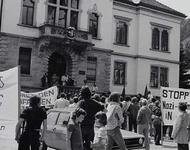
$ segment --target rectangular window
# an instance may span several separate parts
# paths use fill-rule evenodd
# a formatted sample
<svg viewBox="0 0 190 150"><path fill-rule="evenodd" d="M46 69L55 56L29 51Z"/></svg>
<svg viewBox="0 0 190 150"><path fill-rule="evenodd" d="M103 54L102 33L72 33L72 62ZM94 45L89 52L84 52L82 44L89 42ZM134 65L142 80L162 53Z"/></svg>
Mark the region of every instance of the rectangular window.
<svg viewBox="0 0 190 150"><path fill-rule="evenodd" d="M71 11L71 15L70 26L75 28L76 29L77 29L78 21L78 12L74 11Z"/></svg>
<svg viewBox="0 0 190 150"><path fill-rule="evenodd" d="M127 65L123 62L115 62L114 65L114 84L119 85L124 85L125 83L125 67Z"/></svg>
<svg viewBox="0 0 190 150"><path fill-rule="evenodd" d="M50 24L58 26L65 27L63 28L70 26L75 28L76 30L78 26L78 22L79 8L79 0L49 0L48 3L48 7L47 22Z"/></svg>
<svg viewBox="0 0 190 150"><path fill-rule="evenodd" d="M21 74L30 74L30 70L31 60L31 53L32 49L30 48L28 48L20 47L19 52L19 64L21 67Z"/></svg>
<svg viewBox="0 0 190 150"><path fill-rule="evenodd" d="M95 83L96 81L96 74L97 62L97 58L95 57L88 57L87 60L87 75L86 76L88 83Z"/></svg>
<svg viewBox="0 0 190 150"><path fill-rule="evenodd" d="M67 10L63 9L60 8L59 14L59 18L58 25L64 27L66 27L67 14Z"/></svg>
<svg viewBox="0 0 190 150"><path fill-rule="evenodd" d="M56 19L56 7L48 6L48 23L54 25L55 25Z"/></svg>
<svg viewBox="0 0 190 150"><path fill-rule="evenodd" d="M154 50L164 52L168 52L169 50L169 35L171 28L171 27L155 23L151 23L152 27L151 26L152 32L152 38L151 49Z"/></svg>
<svg viewBox="0 0 190 150"><path fill-rule="evenodd" d="M92 35L93 38L97 38L98 36L98 20L99 16L95 13L94 13L90 14L89 18L90 16L89 23L89 31Z"/></svg>
<svg viewBox="0 0 190 150"><path fill-rule="evenodd" d="M168 68L155 66L151 66L151 70L150 83L150 87L157 88L159 88L161 86L167 86L168 84Z"/></svg>
<svg viewBox="0 0 190 150"><path fill-rule="evenodd" d="M127 45L127 41L128 31L128 27L127 23L122 21L118 21L116 27L116 43L118 44L122 44Z"/></svg>
<svg viewBox="0 0 190 150"><path fill-rule="evenodd" d="M33 0L25 0L23 1L22 16L22 24L27 25L33 26L31 25L33 25L34 13L34 6L35 2L34 4Z"/></svg>

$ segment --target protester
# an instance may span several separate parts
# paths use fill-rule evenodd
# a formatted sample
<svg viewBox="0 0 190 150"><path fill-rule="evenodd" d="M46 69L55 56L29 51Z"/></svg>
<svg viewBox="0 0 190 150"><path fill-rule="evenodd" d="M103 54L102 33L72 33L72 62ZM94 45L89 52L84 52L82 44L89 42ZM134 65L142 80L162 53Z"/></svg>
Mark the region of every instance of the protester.
<svg viewBox="0 0 190 150"><path fill-rule="evenodd" d="M189 150L189 145L188 145L190 138L190 130L189 132L190 124L190 118L189 113L188 115L186 111L187 107L187 104L183 102L180 102L178 108L180 113L176 120L175 124L174 125L174 129L172 133L172 137L175 139L178 145L178 150Z"/></svg>
<svg viewBox="0 0 190 150"><path fill-rule="evenodd" d="M60 98L56 100L54 104L54 108L63 108L68 107L70 103L69 102L66 98L66 97L65 93L61 93Z"/></svg>
<svg viewBox="0 0 190 150"><path fill-rule="evenodd" d="M76 95L74 98L73 96L73 103L68 106L71 107L77 107L78 106L77 102L78 104L79 99Z"/></svg>
<svg viewBox="0 0 190 150"><path fill-rule="evenodd" d="M106 150L107 142L107 134L106 127L105 127L107 123L107 117L105 113L101 111L99 112L95 115L95 123L94 128L95 134L93 144L91 145L93 149L94 150Z"/></svg>
<svg viewBox="0 0 190 150"><path fill-rule="evenodd" d="M151 116L151 112L147 105L147 100L143 98L141 98L140 102L142 106L138 112L137 119L137 131L139 134L143 134L145 138L145 146L146 150L149 150L150 149L149 142L149 126L151 131L152 129L152 123Z"/></svg>
<svg viewBox="0 0 190 150"><path fill-rule="evenodd" d="M122 102L122 107L123 105L122 109L123 113L124 121L122 125L122 129L126 130L127 129L128 131L129 126L128 128L129 125L128 120L129 120L128 116L129 118L128 114L128 110L131 103L131 97L128 96L124 98Z"/></svg>
<svg viewBox="0 0 190 150"><path fill-rule="evenodd" d="M78 107L83 109L85 110L87 114L84 120L81 125L83 141L84 145L84 149L87 150L91 150L90 146L93 141L94 137L94 130L95 114L99 111L103 111L105 107L96 101L91 99L91 92L89 88L87 87L83 87L81 90L81 94L82 100L79 101L78 106Z"/></svg>
<svg viewBox="0 0 190 150"><path fill-rule="evenodd" d="M120 127L124 120L123 115L122 108L121 110L120 103L120 94L115 92L111 94L109 98L109 102L107 108L107 114L106 112L107 118L107 129L108 141L107 150L111 150L114 143L114 142L117 143L117 144L121 150L126 150L126 148L125 143L121 134Z"/></svg>
<svg viewBox="0 0 190 150"><path fill-rule="evenodd" d="M86 113L83 109L79 108L78 108L72 113L71 118L67 126L67 135L66 133L67 150L83 150L83 142L82 137L80 124L84 119L86 115Z"/></svg>
<svg viewBox="0 0 190 150"><path fill-rule="evenodd" d="M47 119L46 121L47 116L45 110L40 107L41 101L42 100L38 97L34 96L35 97L31 97L29 101L30 101L30 107L24 110L20 116L20 118L16 126L16 130L15 139L18 143L18 150L30 150L28 149L35 150L39 150L40 144L40 140L43 140L44 136L44 133L47 128ZM41 138L40 135L40 131L41 125L43 122L43 129L42 127ZM22 130L22 134L20 135L22 126L24 127Z"/></svg>
<svg viewBox="0 0 190 150"><path fill-rule="evenodd" d="M154 132L154 137L155 145L161 145L160 141L161 139L161 126L162 122L161 115L161 111L156 111L154 115L153 123L155 134Z"/></svg>
<svg viewBox="0 0 190 150"><path fill-rule="evenodd" d="M133 131L137 133L137 115L140 108L137 97L133 97L131 101L131 103L128 109L129 123L129 131Z"/></svg>

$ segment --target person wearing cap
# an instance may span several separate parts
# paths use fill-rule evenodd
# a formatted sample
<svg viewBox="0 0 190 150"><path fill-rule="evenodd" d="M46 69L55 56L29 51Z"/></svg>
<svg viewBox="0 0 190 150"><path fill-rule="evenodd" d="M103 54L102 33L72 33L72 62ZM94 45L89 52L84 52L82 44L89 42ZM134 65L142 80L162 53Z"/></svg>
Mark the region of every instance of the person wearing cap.
<svg viewBox="0 0 190 150"><path fill-rule="evenodd" d="M100 104L100 103L96 101L91 98L91 92L89 88L90 87L84 86L86 87L82 87L81 92L80 94L82 99L79 101L78 106L78 107L83 109L85 110L87 114L84 120L81 124L82 135L83 139L84 147L85 150L91 150L91 142L93 142L94 136L94 131L95 115L97 112L102 111L104 110L104 106Z"/></svg>
<svg viewBox="0 0 190 150"><path fill-rule="evenodd" d="M147 105L148 101L146 99L142 98L141 98L140 102L142 106L139 110L137 116L137 131L139 134L143 134L145 138L145 149L148 150L150 149L149 140L149 127L151 131L152 129L152 122L151 118L152 114L150 109L149 109Z"/></svg>

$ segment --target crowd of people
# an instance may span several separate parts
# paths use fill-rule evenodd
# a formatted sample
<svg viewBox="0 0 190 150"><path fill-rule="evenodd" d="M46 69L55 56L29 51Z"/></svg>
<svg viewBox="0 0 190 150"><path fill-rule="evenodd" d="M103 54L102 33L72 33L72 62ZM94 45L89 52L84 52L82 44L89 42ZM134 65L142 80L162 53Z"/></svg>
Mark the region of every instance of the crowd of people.
<svg viewBox="0 0 190 150"><path fill-rule="evenodd" d="M153 97L148 97L146 98L139 94L137 96L127 97L123 96L119 93L115 92L101 95L91 91L88 86L84 86L81 90L79 95L75 94L68 97L65 93L61 93L59 98L55 101L54 108L76 107L76 108L72 115L67 128L67 150L111 150L115 142L121 150L127 150L124 140L121 133L121 129L132 131L144 135L145 139L144 144L146 150L150 149L149 145L150 141L149 137L153 135L154 139L155 145L161 145L161 126L162 122L161 115L160 100ZM46 121L47 117L43 110L38 107L40 103L37 97L35 97L30 99L30 108L24 110L20 117L19 121L16 128L16 135L15 139L19 142L19 150L28 150L30 145L33 150L39 150L39 132L40 126L43 122L44 126L41 138L43 139L43 133L47 126ZM182 139L180 136L188 133L187 125L190 127L186 110L187 107L185 103L179 105L179 109L183 113L174 127L173 132L171 135L171 138L177 139L178 145L178 149L188 150L188 144L189 138L187 134L184 141L182 143ZM18 133L24 120L27 122L27 127L25 132L20 137ZM184 131L180 131L180 128L182 128L181 124L184 124ZM32 131L33 134L27 134ZM31 125L36 124L33 126Z"/></svg>

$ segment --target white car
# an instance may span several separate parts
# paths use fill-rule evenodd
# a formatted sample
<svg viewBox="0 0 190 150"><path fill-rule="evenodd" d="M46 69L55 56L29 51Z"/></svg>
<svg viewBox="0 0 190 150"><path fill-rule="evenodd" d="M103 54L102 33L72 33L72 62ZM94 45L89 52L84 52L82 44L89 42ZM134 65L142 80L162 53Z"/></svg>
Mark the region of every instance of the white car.
<svg viewBox="0 0 190 150"><path fill-rule="evenodd" d="M43 150L46 150L48 146L49 147L58 150L66 150L66 141L67 125L69 121L71 113L76 108L65 108L63 109L51 109L46 113L48 113L47 118L47 129L45 133L43 145ZM136 133L124 130L121 130L121 132L127 148L130 149L143 149L144 140L144 136ZM116 143L113 147L114 150L119 149Z"/></svg>

